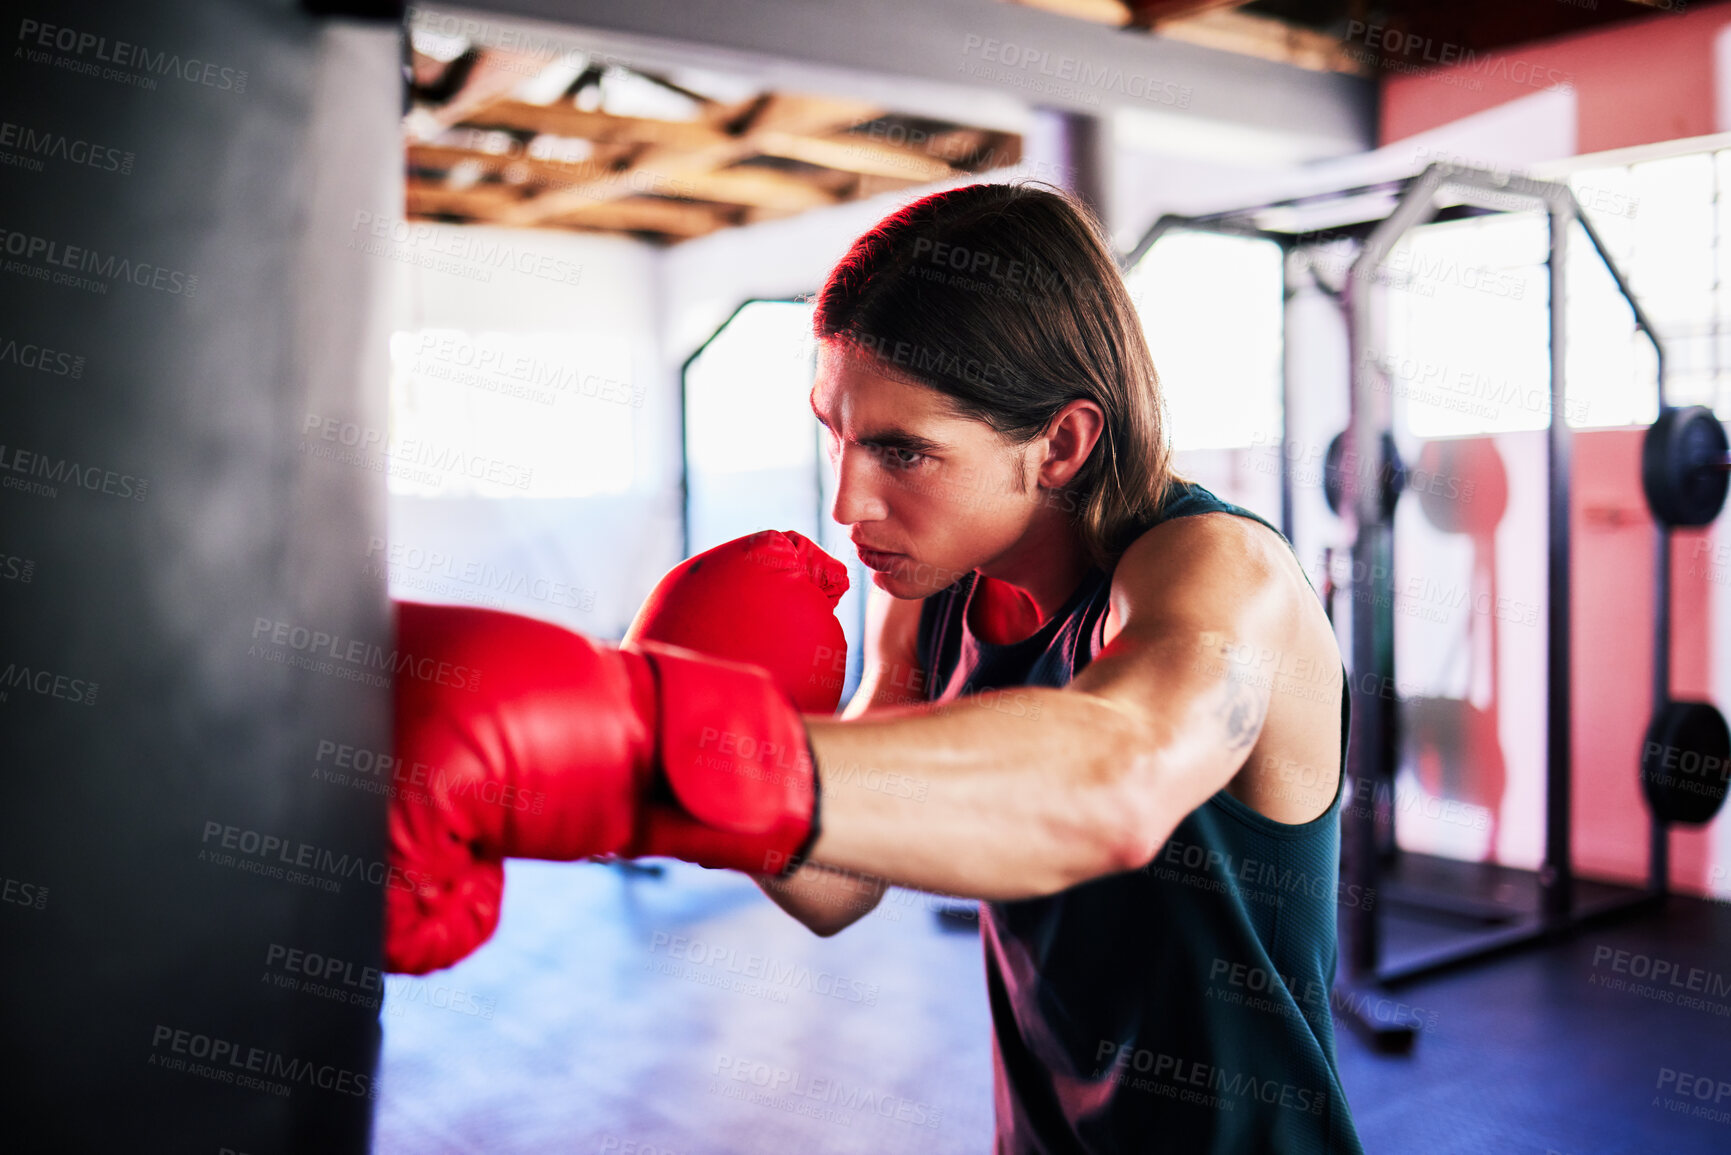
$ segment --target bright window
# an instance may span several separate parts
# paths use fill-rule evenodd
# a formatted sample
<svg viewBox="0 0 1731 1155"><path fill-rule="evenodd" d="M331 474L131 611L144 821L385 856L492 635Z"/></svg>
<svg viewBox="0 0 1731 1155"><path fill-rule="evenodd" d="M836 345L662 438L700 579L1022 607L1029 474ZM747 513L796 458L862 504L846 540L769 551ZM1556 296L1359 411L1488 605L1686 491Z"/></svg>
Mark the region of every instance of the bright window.
<svg viewBox="0 0 1731 1155"><path fill-rule="evenodd" d="M1531 210L1428 225L1406 233L1384 263L1374 285L1385 304L1387 323L1378 376L1391 392L1394 410L1413 434L1424 439L1546 428L1550 415L1547 240L1546 216Z"/></svg>
<svg viewBox="0 0 1731 1155"><path fill-rule="evenodd" d="M1173 446L1178 450L1249 447L1280 436L1283 339L1283 262L1281 249L1272 242L1178 230L1162 237L1126 275L1126 283L1139 312L1165 398Z"/></svg>
<svg viewBox="0 0 1731 1155"><path fill-rule="evenodd" d="M811 304L757 300L742 307L694 357L685 372L685 429L688 475L690 548L693 553L761 528L795 530L815 539L819 536L820 472L829 468L819 455L819 429L808 402L815 366Z"/></svg>
<svg viewBox="0 0 1731 1155"><path fill-rule="evenodd" d="M815 467L816 437L808 396L813 382L815 346L811 331L813 307L804 303L763 301L744 306L691 363L686 376L687 451L693 471L720 474L792 467Z"/></svg>
<svg viewBox="0 0 1731 1155"><path fill-rule="evenodd" d="M1731 416L1731 289L1723 272L1731 251L1731 149L1578 172L1569 181L1596 229L1601 233L1666 345L1669 401L1673 404L1705 404ZM1651 399L1644 416L1634 420L1652 420ZM1631 323L1625 316L1621 331L1631 332ZM1651 397L1651 374L1645 387Z"/></svg>
<svg viewBox="0 0 1731 1155"><path fill-rule="evenodd" d="M1524 212L1423 227L1403 241L1385 279L1389 316L1387 370L1406 428L1422 438L1545 428L1549 421L1549 363L1547 226L1541 213ZM1731 149L1575 172L1567 182L1666 345L1669 402L1706 404L1731 417L1731 289L1721 271L1731 255ZM1568 423L1575 428L1649 424L1656 416L1655 359L1651 344L1635 330L1633 314L1580 225L1570 229L1566 312Z"/></svg>
<svg viewBox="0 0 1731 1155"><path fill-rule="evenodd" d="M628 341L608 334L481 332L427 329L393 334L389 445L384 459L391 493L416 496L573 498L627 492L634 479L634 423L645 393L634 381Z"/></svg>
<svg viewBox="0 0 1731 1155"><path fill-rule="evenodd" d="M1580 428L1599 428L1649 424L1657 417L1657 362L1653 344L1635 330L1634 313L1578 223L1569 230L1570 264L1567 288L1568 307L1565 320L1568 351L1566 366L1570 426ZM1651 314L1649 298L1640 295L1642 306ZM1618 266L1628 275L1625 263Z"/></svg>

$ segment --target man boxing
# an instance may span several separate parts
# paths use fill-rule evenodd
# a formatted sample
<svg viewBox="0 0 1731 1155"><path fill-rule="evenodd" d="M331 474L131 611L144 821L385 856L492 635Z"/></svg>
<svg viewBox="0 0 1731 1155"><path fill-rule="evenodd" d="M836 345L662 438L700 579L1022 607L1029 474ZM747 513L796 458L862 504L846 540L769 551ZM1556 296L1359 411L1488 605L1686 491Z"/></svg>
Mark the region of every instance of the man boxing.
<svg viewBox="0 0 1731 1155"><path fill-rule="evenodd" d="M630 830L600 840L609 853L669 853L754 871L776 901L819 933L832 933L869 911L885 882L980 898L993 1026L999 1152L1360 1151L1337 1075L1328 994L1334 972L1338 831L1346 716L1341 663L1328 622L1290 550L1272 526L1171 474L1156 374L1140 325L1098 229L1065 197L1031 188L975 186L931 196L894 214L855 244L823 288L815 318L820 350L812 407L828 431L837 484L834 512L873 571L866 678L843 720L806 716L795 728L742 669L649 643L617 655L633 691L608 691L604 717L667 733L614 756L631 767L602 792ZM732 734L732 750L779 748L775 774L696 754L688 734ZM919 783L918 791L872 789L890 776ZM509 748L482 751L495 764L523 764ZM821 798L821 821L801 828L798 815Z"/></svg>

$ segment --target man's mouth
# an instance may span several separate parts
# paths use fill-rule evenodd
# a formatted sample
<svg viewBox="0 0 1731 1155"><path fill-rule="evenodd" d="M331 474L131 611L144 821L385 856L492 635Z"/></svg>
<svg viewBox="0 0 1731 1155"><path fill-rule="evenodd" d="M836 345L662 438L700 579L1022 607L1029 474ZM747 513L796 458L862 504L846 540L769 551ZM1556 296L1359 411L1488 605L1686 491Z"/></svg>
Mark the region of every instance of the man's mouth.
<svg viewBox="0 0 1731 1155"><path fill-rule="evenodd" d="M871 569L882 572L886 572L894 568L904 560L906 555L896 553L873 550L863 546L855 546L862 562Z"/></svg>

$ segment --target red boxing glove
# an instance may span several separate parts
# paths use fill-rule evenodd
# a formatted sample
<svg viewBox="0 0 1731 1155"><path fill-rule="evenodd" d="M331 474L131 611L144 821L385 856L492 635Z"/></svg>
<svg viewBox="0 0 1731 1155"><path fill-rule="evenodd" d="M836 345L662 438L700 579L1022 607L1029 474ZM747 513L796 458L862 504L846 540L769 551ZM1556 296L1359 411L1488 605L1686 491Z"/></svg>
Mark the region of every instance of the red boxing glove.
<svg viewBox="0 0 1731 1155"><path fill-rule="evenodd" d="M615 650L548 623L492 611L403 603L397 606L398 653L407 656L395 685L397 758L426 789L397 792L390 805L391 877L387 888L386 959L389 970L422 973L457 962L490 936L497 925L505 856L566 860L601 854L666 855L714 866L769 873L798 858L816 833L816 779L800 718L763 671L647 642L639 653Z"/></svg>
<svg viewBox="0 0 1731 1155"><path fill-rule="evenodd" d="M630 649L642 642L660 642L764 668L802 712L833 714L839 701L846 671L847 644L834 607L850 586L846 567L799 533L769 530L738 538L688 559L669 572L650 594L626 633L622 645Z"/></svg>

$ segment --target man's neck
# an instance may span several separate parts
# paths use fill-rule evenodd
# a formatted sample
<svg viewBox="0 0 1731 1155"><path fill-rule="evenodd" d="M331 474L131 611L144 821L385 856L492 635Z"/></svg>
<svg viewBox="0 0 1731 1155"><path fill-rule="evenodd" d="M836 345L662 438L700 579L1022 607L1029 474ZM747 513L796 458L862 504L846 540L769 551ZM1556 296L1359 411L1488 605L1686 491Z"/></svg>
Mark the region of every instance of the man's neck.
<svg viewBox="0 0 1731 1155"><path fill-rule="evenodd" d="M1058 612L1076 589L1092 564L1080 539L1069 519L1059 515L1037 521L1012 549L978 568L989 581L983 583L975 601L979 602L979 614L970 625L983 640L1005 643L1029 636Z"/></svg>

